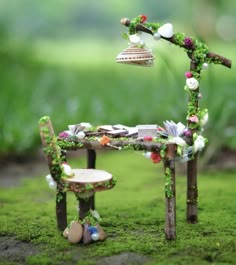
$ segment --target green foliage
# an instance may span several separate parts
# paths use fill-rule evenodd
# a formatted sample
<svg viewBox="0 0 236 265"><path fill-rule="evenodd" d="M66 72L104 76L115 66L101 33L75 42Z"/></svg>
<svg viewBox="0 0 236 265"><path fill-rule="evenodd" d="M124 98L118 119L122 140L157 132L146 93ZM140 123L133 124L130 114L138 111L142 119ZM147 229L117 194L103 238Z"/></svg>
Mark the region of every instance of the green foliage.
<svg viewBox="0 0 236 265"><path fill-rule="evenodd" d="M172 198L174 194L173 195L172 187L173 183L171 173L171 171L169 167L168 166L165 170L165 189L166 197L168 198Z"/></svg>
<svg viewBox="0 0 236 265"><path fill-rule="evenodd" d="M125 153L115 152L98 156L98 168L105 168L117 176L118 180L117 186L112 190L96 193L97 210L103 218L101 224L108 236L107 241L94 243L87 246L69 244L67 240L62 237L56 228L55 207L55 192L49 189L43 177L24 180L18 188L1 189L0 198L0 235L14 235L20 240L31 243L40 250L36 256L29 256L26 263L30 265L41 264L82 264L94 264L104 257L110 256L125 252L133 252L148 257L150 262L144 264L184 264L203 265L212 262L217 265L223 264L232 265L236 262L236 244L235 237L236 225L234 214L236 205L234 200L235 172L216 172L200 174L198 179L199 189L199 221L196 225L186 224L185 219L186 197L186 178L177 174L176 184L177 188L177 241L170 242L166 241L163 231L165 215L164 191L165 183L161 165L155 165L140 154L127 151ZM71 192L68 196L68 221L73 220L76 214L76 199ZM71 165L83 166L83 160L70 161Z"/></svg>

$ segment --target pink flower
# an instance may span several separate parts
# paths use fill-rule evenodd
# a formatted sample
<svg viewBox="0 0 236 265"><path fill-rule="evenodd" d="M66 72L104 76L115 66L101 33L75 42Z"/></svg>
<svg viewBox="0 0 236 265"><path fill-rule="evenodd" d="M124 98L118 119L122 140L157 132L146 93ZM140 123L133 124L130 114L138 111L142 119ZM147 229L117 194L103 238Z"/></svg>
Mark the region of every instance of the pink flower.
<svg viewBox="0 0 236 265"><path fill-rule="evenodd" d="M191 136L192 134L191 130L186 130L186 132L185 130L183 134L186 136Z"/></svg>
<svg viewBox="0 0 236 265"><path fill-rule="evenodd" d="M195 115L193 115L189 117L188 120L194 123L198 123L199 121L198 117Z"/></svg>
<svg viewBox="0 0 236 265"><path fill-rule="evenodd" d="M160 154L156 152L152 152L151 154L151 158L154 164L155 163L159 163L161 160L161 158Z"/></svg>
<svg viewBox="0 0 236 265"><path fill-rule="evenodd" d="M59 138L68 138L70 135L66 132L64 131L59 134Z"/></svg>
<svg viewBox="0 0 236 265"><path fill-rule="evenodd" d="M185 73L186 78L191 78L193 76L191 72L189 71Z"/></svg>
<svg viewBox="0 0 236 265"><path fill-rule="evenodd" d="M153 137L151 136L144 136L143 140L144 138L144 141L152 141L153 139Z"/></svg>

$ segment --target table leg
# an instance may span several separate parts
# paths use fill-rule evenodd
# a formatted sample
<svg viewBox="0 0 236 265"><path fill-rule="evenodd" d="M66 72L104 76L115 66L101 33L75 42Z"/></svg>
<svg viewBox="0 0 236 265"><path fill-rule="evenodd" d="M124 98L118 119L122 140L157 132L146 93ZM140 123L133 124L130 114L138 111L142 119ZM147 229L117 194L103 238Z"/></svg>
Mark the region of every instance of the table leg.
<svg viewBox="0 0 236 265"><path fill-rule="evenodd" d="M169 145L168 148L168 157L164 160L165 180L165 196L166 212L165 227L165 231L166 239L171 240L176 238L176 198L175 177L175 159L174 161L175 153L175 145Z"/></svg>
<svg viewBox="0 0 236 265"><path fill-rule="evenodd" d="M188 223L195 223L198 221L197 210L198 191L197 186L197 154L196 154L193 160L188 161L187 168L187 209L186 218Z"/></svg>
<svg viewBox="0 0 236 265"><path fill-rule="evenodd" d="M88 149L87 152L87 168L91 168L95 169L96 167L96 151L92 149ZM95 194L93 195L89 198L90 208L90 209L95 210Z"/></svg>
<svg viewBox="0 0 236 265"><path fill-rule="evenodd" d="M57 225L58 229L62 231L67 227L67 205L66 192L64 192L59 189L57 189L56 204L56 209Z"/></svg>

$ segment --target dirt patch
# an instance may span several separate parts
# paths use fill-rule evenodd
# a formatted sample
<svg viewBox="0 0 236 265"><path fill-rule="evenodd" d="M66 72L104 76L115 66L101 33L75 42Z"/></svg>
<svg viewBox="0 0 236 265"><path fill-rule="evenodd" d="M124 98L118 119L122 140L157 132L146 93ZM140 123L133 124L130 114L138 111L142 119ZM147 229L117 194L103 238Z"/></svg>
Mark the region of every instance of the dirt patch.
<svg viewBox="0 0 236 265"><path fill-rule="evenodd" d="M33 244L26 242L21 241L12 236L2 236L0 239L0 263L3 264L6 262L15 262L21 264L27 264L27 258L34 255L38 254L42 251ZM150 258L136 253L130 252L122 253L108 257L100 258L95 261L91 258L91 264L102 265L128 265L126 264L133 265L142 265L150 261ZM75 262L74 258L67 264L74 264Z"/></svg>
<svg viewBox="0 0 236 265"><path fill-rule="evenodd" d="M126 264L133 265L139 265L144 264L150 260L149 258L135 253L129 252L125 252L127 253L123 253L109 257L107 257L103 258L98 261L97 265L128 265Z"/></svg>
<svg viewBox="0 0 236 265"><path fill-rule="evenodd" d="M40 252L39 249L37 249L35 245L17 240L15 237L3 236L1 237L0 238L0 261L6 261L17 262L21 264L25 264L27 256L28 257L34 255Z"/></svg>

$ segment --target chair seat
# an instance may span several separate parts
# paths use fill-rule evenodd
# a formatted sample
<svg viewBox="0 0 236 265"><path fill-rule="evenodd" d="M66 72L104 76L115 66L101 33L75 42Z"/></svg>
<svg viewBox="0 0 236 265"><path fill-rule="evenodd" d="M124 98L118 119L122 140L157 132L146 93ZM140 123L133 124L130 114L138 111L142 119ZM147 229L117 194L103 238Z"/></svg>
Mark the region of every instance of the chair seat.
<svg viewBox="0 0 236 265"><path fill-rule="evenodd" d="M103 170L93 169L72 169L74 176L69 178L63 179L68 189L69 190L80 194L93 193L99 191L107 190L113 188L116 182L112 174Z"/></svg>

